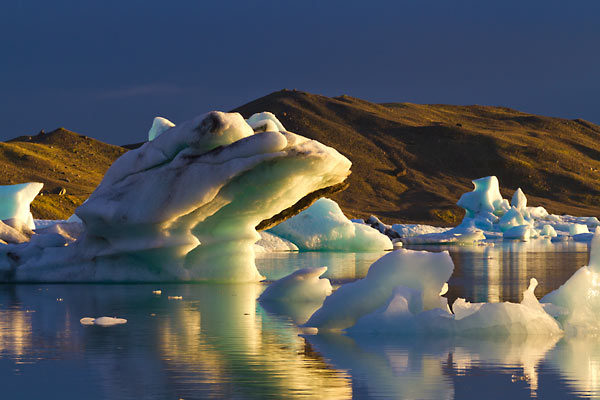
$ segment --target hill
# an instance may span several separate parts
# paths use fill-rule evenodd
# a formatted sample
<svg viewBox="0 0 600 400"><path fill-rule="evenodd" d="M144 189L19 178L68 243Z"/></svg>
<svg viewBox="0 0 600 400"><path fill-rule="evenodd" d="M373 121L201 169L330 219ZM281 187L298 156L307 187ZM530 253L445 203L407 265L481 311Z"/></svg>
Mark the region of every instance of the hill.
<svg viewBox="0 0 600 400"><path fill-rule="evenodd" d="M333 98L296 91L283 90L258 99L235 109L247 118L255 112L268 111L275 113L287 129L334 147L353 162L349 189L332 196L348 216L364 218L374 214L386 222L415 222L439 225L452 225L462 220L463 210L454 205L462 193L472 190L471 180L488 175L498 175L502 194L508 199L519 186L528 197L530 205L542 205L554 213L600 216L600 126L581 120L570 120L533 115L502 107L478 106L422 105L406 103L378 104L347 96ZM67 218L94 189L111 163L128 149L110 145L61 128L49 133L20 137L5 143L0 142L0 184L11 184L37 180L45 184L43 196L38 196L32 205L35 218ZM62 187L67 194L57 194Z"/></svg>
<svg viewBox="0 0 600 400"><path fill-rule="evenodd" d="M378 104L347 96L331 98L298 91L283 90L253 101L236 109L246 117L256 112L268 110L276 114L286 128L336 148L353 162L350 188L333 196L348 216L364 218L373 213L387 222L415 222L445 225L458 223L465 214L455 204L462 193L472 190L472 179L490 175L498 175L503 196L510 199L514 191L521 186L531 205L543 205L551 212L578 215L600 215L600 126L581 120L570 120L533 115L502 107L478 106L422 105L403 103Z"/></svg>
<svg viewBox="0 0 600 400"><path fill-rule="evenodd" d="M0 184L4 185L35 181L44 183L42 195L38 195L32 204L32 212L35 218L44 219L67 219L73 212L91 193L100 182L105 172L115 159L127 151L124 148L112 145L60 128L48 133L43 133L33 136L22 136L6 142L0 142ZM62 190L65 194L58 194Z"/></svg>

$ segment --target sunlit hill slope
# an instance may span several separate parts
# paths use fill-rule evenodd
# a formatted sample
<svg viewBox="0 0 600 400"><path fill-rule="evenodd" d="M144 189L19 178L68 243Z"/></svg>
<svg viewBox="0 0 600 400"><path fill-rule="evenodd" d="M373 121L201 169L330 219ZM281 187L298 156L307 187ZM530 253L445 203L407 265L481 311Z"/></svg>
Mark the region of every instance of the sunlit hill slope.
<svg viewBox="0 0 600 400"><path fill-rule="evenodd" d="M510 198L514 190L521 186L531 205L544 205L550 212L600 216L600 126L581 120L569 120L528 114L502 107L476 106L424 105L404 103L377 104L346 96L332 98L298 91L283 90L258 99L236 109L247 118L253 113L267 110L273 112L288 129L336 148L353 162L349 188L333 197L349 217L367 217L373 213L386 222L418 222L445 225L457 224L464 213L455 204L461 194L472 189L471 179L489 175L498 175L504 197ZM23 136L0 144L0 185L39 180L45 184L44 193L33 202L32 210L36 218L67 218L94 189L111 163L128 149L103 143L61 128L43 135ZM60 188L66 189L66 194L59 195ZM145 137L146 132L140 132L140 139Z"/></svg>

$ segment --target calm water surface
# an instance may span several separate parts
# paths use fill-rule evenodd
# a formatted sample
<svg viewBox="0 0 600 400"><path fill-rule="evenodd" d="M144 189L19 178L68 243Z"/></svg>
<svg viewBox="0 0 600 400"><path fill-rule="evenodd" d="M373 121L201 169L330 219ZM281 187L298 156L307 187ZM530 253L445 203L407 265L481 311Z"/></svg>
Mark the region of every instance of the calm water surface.
<svg viewBox="0 0 600 400"><path fill-rule="evenodd" d="M263 283L230 285L188 284L135 284L131 285L57 284L0 285L0 383L4 399L62 398L69 399L328 398L472 399L489 398L596 398L600 396L600 338L561 339L551 338L516 338L503 340L391 338L374 337L357 340L337 335L301 336L297 326L314 311L314 306L264 310L255 300L267 285ZM588 262L588 246L571 242L552 244L542 241L512 242L494 246L449 248L456 269L450 281L449 299L460 296L472 301L518 301L531 276L541 282L536 292L539 297L559 286L578 268ZM374 253L275 253L261 256L257 261L260 271L272 281L301 267L328 265L327 277L337 286L363 277L371 263L383 254ZM106 328L80 325L79 318L104 316L116 316L128 319L128 324ZM445 248L427 247L431 251L439 251ZM152 290L163 290L161 295L152 294Z"/></svg>

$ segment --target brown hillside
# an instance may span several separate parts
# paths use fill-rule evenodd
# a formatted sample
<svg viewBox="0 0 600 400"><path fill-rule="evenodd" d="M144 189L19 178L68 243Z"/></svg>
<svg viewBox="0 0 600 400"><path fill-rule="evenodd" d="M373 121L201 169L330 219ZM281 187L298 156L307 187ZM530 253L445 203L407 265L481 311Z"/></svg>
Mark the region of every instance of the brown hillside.
<svg viewBox="0 0 600 400"><path fill-rule="evenodd" d="M275 113L288 129L336 148L353 162L349 189L333 196L349 217L366 217L373 213L387 222L417 222L447 225L459 222L463 214L455 204L461 194L472 189L471 179L494 174L499 178L503 195L509 199L516 187L521 187L529 198L530 205L544 205L550 212L600 216L600 127L582 120L568 120L532 115L501 107L433 105L418 105L405 103L377 104L346 96L332 98L296 91L283 90L258 99L235 110L248 117L253 113L267 110ZM61 219L70 216L76 207L93 191L112 162L127 150L121 147L106 144L61 128L43 135L20 137L5 143L0 142L0 184L12 184L33 181L44 182L43 196L38 196L31 206L35 218ZM66 195L55 194L61 188L66 188Z"/></svg>
<svg viewBox="0 0 600 400"><path fill-rule="evenodd" d="M472 190L471 179L491 175L499 176L503 196L510 199L515 189L521 187L529 199L529 205L544 205L550 212L600 216L600 127L582 120L569 120L528 114L502 107L475 106L421 105L405 103L377 104L346 96L333 98L296 91L282 90L235 109L247 118L255 112L272 111L288 129L336 148L353 162L349 188L333 197L350 217L364 217L373 214L388 222L423 222L441 225L454 224L462 219L463 213L455 204L462 193Z"/></svg>
<svg viewBox="0 0 600 400"><path fill-rule="evenodd" d="M0 184L4 185L36 181L44 183L42 196L37 196L32 205L32 212L35 218L46 219L67 219L73 212L91 193L101 180L105 172L115 159L124 153L126 149L101 142L64 129L60 128L49 133L32 136L23 136L7 142L0 142ZM66 194L62 195L57 194L62 187L66 190Z"/></svg>

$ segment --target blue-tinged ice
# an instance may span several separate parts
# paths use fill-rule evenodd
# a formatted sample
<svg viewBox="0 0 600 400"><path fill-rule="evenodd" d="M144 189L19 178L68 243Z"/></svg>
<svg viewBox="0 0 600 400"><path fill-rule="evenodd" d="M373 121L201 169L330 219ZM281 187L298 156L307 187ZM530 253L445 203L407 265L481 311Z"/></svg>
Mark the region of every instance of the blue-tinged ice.
<svg viewBox="0 0 600 400"><path fill-rule="evenodd" d="M329 199L321 198L306 210L270 229L269 232L292 242L301 250L355 251L353 252L391 250L393 245L390 239L385 235L367 225L352 222L345 216L337 203Z"/></svg>
<svg viewBox="0 0 600 400"><path fill-rule="evenodd" d="M167 130L175 126L175 124L165 118L161 117L155 117L152 124L151 128L148 133L148 142L153 140Z"/></svg>
<svg viewBox="0 0 600 400"><path fill-rule="evenodd" d="M33 182L13 185L4 185L0 186L0 220L16 219L22 222L30 229L35 229L35 225L33 217L30 211L30 204L39 193L43 187L43 183Z"/></svg>

